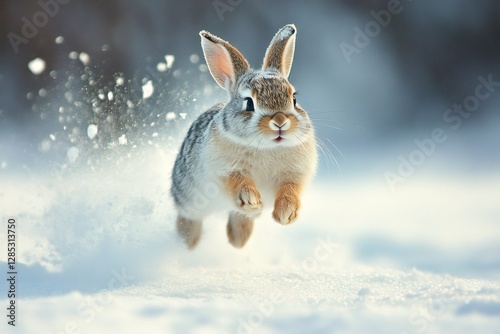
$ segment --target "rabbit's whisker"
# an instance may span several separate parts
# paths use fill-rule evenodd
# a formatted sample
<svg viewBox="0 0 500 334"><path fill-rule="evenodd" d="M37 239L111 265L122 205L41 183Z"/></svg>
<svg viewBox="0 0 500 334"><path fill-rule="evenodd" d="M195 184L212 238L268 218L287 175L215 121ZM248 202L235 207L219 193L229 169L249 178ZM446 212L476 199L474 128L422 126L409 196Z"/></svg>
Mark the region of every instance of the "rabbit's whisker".
<svg viewBox="0 0 500 334"><path fill-rule="evenodd" d="M338 161L335 157L334 155L322 139L318 137L317 139L319 144L318 147L322 152L328 159L327 161L330 161L330 163L338 168L341 173L342 173L342 171L340 165Z"/></svg>

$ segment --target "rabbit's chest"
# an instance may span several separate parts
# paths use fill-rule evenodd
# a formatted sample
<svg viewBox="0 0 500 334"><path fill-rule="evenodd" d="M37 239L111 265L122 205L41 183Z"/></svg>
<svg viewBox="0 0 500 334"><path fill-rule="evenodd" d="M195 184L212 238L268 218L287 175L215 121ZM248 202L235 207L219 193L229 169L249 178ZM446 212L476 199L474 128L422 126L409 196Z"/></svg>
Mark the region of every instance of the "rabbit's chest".
<svg viewBox="0 0 500 334"><path fill-rule="evenodd" d="M273 187L284 180L288 179L294 175L301 172L303 163L301 162L304 158L292 154L291 150L287 149L282 150L273 150L247 153L241 152L239 159L234 160L232 166L236 170L242 170L249 174L256 183L265 186L269 186Z"/></svg>
<svg viewBox="0 0 500 334"><path fill-rule="evenodd" d="M208 145L208 149L204 160L208 162L208 168L216 175L221 176L228 175L232 172L237 171L243 172L251 177L259 184L272 186L286 180L292 180L304 174L308 174L313 167L313 163L309 161L311 148L314 144L306 145L295 147L282 147L275 149L262 149L248 148L232 143L218 135L211 137L215 139Z"/></svg>

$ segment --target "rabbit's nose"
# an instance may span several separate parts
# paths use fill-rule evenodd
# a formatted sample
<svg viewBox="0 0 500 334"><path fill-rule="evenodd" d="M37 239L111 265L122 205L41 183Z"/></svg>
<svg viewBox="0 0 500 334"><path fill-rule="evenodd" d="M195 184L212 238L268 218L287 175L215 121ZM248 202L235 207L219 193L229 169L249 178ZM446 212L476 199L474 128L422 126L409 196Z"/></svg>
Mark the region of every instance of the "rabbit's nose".
<svg viewBox="0 0 500 334"><path fill-rule="evenodd" d="M291 123L288 117L283 113L279 112L280 113L276 113L271 119L269 125L272 130L282 130L284 131L289 129L290 127L290 123Z"/></svg>

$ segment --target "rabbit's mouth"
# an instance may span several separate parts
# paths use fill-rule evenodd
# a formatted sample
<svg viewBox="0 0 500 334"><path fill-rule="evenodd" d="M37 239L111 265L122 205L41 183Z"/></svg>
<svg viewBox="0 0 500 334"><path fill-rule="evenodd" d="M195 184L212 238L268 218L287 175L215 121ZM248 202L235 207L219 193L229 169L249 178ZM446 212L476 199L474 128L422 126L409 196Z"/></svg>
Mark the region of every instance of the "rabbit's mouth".
<svg viewBox="0 0 500 334"><path fill-rule="evenodd" d="M282 135L284 131L280 129L278 131L278 135L274 140L275 142L279 142L283 140L284 138L283 139Z"/></svg>

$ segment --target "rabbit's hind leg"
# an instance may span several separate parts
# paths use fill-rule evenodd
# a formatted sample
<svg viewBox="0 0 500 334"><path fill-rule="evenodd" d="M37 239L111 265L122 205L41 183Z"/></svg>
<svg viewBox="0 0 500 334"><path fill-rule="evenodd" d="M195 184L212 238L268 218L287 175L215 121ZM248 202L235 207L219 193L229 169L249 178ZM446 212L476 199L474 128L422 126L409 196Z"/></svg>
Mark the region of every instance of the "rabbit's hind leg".
<svg viewBox="0 0 500 334"><path fill-rule="evenodd" d="M243 248L251 235L253 230L254 220L253 218L250 218L236 211L232 211L229 215L227 226L227 233L229 242L236 248Z"/></svg>
<svg viewBox="0 0 500 334"><path fill-rule="evenodd" d="M202 220L194 220L188 219L179 215L177 219L177 231L185 243L188 249L192 250L196 247L200 239L202 231Z"/></svg>

